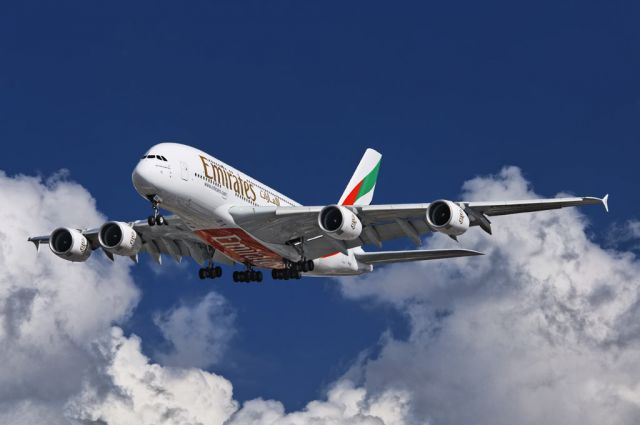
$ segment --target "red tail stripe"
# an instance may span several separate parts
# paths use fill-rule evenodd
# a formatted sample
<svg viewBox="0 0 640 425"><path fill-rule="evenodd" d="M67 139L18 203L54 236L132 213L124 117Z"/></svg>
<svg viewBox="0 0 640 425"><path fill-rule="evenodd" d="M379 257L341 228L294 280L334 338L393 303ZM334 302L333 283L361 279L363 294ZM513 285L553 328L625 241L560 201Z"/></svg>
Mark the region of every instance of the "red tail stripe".
<svg viewBox="0 0 640 425"><path fill-rule="evenodd" d="M362 179L354 188L349 194L344 201L342 205L344 205L348 206L353 205L356 200L359 191L363 183Z"/></svg>

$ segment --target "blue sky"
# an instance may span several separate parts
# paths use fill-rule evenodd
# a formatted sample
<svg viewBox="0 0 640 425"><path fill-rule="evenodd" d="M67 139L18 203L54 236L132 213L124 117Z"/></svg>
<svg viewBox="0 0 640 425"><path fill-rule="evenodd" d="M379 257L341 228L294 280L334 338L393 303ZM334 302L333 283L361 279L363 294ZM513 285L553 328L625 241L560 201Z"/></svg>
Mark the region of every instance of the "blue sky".
<svg viewBox="0 0 640 425"><path fill-rule="evenodd" d="M97 208L113 220L147 217L149 206L132 188L130 174L140 155L158 141L177 141L199 147L306 205L336 202L365 148L372 147L384 154L374 203L426 202L441 198L458 198L463 183L476 176L497 173L505 165L519 166L538 194L551 197L562 191L582 195L611 195L611 214L586 209L594 239L604 239L611 224L633 219L638 206L637 161L640 136L640 55L639 6L631 2L437 2L194 2L29 2L2 5L0 16L0 138L4 147L0 168L9 174L50 175L64 168L97 199ZM199 282L195 263L158 269L146 258L132 273L144 295L123 330L141 336L145 353L152 357L164 339L152 321L155 313L169 309L180 300L199 300L213 289L225 297L237 312L237 332L221 362L210 369L232 380L238 401L260 397L280 399L288 409L298 409L324 392L327 385L343 374L364 349L374 357L382 334L387 331L400 341L409 334L403 312L374 301L345 299L330 278L234 286L229 279ZM389 246L411 247L407 240Z"/></svg>

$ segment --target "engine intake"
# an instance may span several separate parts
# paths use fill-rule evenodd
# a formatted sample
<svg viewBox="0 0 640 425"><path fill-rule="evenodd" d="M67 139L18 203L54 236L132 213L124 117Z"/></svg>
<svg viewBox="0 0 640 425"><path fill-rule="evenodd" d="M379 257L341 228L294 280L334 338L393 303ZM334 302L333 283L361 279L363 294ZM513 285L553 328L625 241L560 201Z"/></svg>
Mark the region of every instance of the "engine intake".
<svg viewBox="0 0 640 425"><path fill-rule="evenodd" d="M141 239L137 233L132 227L125 223L112 221L103 224L99 231L98 238L100 244L103 249L109 252L117 255L128 256L136 255L140 250L142 243Z"/></svg>
<svg viewBox="0 0 640 425"><path fill-rule="evenodd" d="M426 213L426 219L431 229L451 236L460 236L468 230L470 223L469 218L462 208L453 202L446 200L439 200L430 204Z"/></svg>
<svg viewBox="0 0 640 425"><path fill-rule="evenodd" d="M343 240L352 240L358 238L362 231L362 223L352 211L342 206L334 205L330 205L321 210L318 217L318 223L323 232L334 239Z"/></svg>
<svg viewBox="0 0 640 425"><path fill-rule="evenodd" d="M86 237L79 231L75 229L65 228L58 228L51 233L49 240L49 247L52 252L59 257L72 262L85 262L91 254L92 250Z"/></svg>

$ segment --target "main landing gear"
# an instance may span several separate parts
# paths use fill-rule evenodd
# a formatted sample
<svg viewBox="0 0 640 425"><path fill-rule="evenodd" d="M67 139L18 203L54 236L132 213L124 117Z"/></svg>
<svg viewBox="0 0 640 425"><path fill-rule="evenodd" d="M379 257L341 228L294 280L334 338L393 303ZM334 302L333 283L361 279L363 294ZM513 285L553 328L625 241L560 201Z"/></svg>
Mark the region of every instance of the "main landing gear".
<svg viewBox="0 0 640 425"><path fill-rule="evenodd" d="M168 225L168 223L164 217L159 212L158 206L160 202L160 198L156 195L152 195L154 196L149 196L150 201L152 205L153 211L153 215L148 217L148 226L161 225Z"/></svg>
<svg viewBox="0 0 640 425"><path fill-rule="evenodd" d="M235 283L240 282L262 282L263 278L263 273L260 271L256 271L249 269L241 272L237 271L233 272L233 280Z"/></svg>
<svg viewBox="0 0 640 425"><path fill-rule="evenodd" d="M220 266L214 266L210 264L210 265L204 268L199 269L198 275L200 279L204 279L208 278L212 279L219 278L222 274L222 270Z"/></svg>
<svg viewBox="0 0 640 425"><path fill-rule="evenodd" d="M285 259L284 261L285 269L272 269L272 277L274 280L278 280L301 279L301 272L309 272L314 270L314 264L313 260L303 260L296 262L292 262Z"/></svg>
<svg viewBox="0 0 640 425"><path fill-rule="evenodd" d="M288 269L284 268L286 269L273 269L272 272L272 278L275 280L279 280L300 279L301 275L299 271L292 269Z"/></svg>
<svg viewBox="0 0 640 425"><path fill-rule="evenodd" d="M314 270L314 264L313 260L305 260L304 257L302 261L294 262L284 259L284 264L286 269L291 269L300 272L309 272Z"/></svg>

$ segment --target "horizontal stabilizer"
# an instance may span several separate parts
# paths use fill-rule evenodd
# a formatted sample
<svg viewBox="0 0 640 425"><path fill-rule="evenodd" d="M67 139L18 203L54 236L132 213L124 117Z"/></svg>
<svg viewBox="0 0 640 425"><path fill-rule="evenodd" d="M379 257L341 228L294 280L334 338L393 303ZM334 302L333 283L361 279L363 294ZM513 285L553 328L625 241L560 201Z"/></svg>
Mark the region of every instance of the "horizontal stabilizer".
<svg viewBox="0 0 640 425"><path fill-rule="evenodd" d="M403 262L441 259L459 257L482 255L484 254L475 250L455 249L444 249L442 250L425 250L395 251L371 252L359 254L355 254L357 260L363 263L370 264L392 263Z"/></svg>

